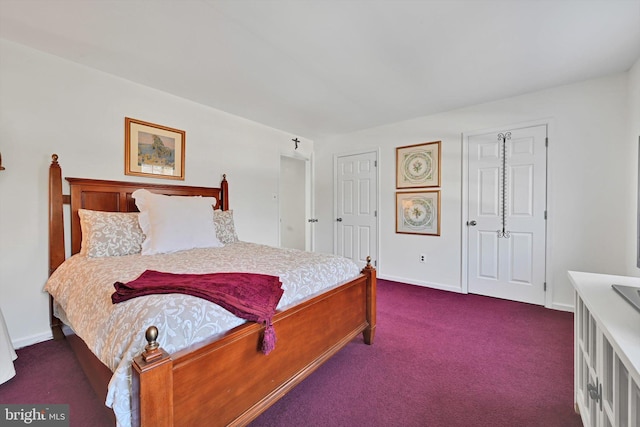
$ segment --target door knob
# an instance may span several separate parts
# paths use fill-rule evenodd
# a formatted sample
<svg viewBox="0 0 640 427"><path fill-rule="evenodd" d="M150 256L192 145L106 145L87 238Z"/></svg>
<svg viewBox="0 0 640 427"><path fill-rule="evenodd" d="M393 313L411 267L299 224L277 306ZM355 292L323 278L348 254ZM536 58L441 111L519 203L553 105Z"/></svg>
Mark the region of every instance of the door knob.
<svg viewBox="0 0 640 427"><path fill-rule="evenodd" d="M477 221L475 220L470 220L472 221L467 221L467 226L475 226L477 225Z"/></svg>
<svg viewBox="0 0 640 427"><path fill-rule="evenodd" d="M337 218L336 221L338 222L342 222L342 218Z"/></svg>

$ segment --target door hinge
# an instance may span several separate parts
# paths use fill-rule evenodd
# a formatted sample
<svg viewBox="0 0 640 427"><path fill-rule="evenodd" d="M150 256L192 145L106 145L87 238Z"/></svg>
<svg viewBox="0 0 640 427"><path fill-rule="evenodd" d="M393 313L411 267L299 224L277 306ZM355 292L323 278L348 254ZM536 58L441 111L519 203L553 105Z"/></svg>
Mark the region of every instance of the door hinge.
<svg viewBox="0 0 640 427"><path fill-rule="evenodd" d="M548 137L546 137L545 140L545 147L548 147L549 141Z"/></svg>
<svg viewBox="0 0 640 427"><path fill-rule="evenodd" d="M547 220L547 210L545 210L544 213L544 220Z"/></svg>
<svg viewBox="0 0 640 427"><path fill-rule="evenodd" d="M374 167L377 167L377 160L374 160Z"/></svg>
<svg viewBox="0 0 640 427"><path fill-rule="evenodd" d="M545 293L547 290L547 282L544 282L543 285L543 289Z"/></svg>
<svg viewBox="0 0 640 427"><path fill-rule="evenodd" d="M377 210L374 210L374 217L377 217Z"/></svg>
<svg viewBox="0 0 640 427"><path fill-rule="evenodd" d="M374 266L377 267L377 260L374 260Z"/></svg>

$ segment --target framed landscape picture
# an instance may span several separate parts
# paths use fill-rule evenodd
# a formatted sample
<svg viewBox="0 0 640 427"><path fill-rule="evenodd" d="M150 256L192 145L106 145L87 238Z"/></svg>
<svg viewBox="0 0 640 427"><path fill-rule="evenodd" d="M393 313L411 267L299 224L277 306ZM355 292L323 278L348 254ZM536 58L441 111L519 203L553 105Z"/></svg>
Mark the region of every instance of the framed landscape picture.
<svg viewBox="0 0 640 427"><path fill-rule="evenodd" d="M436 235L434 236L440 236L440 190L428 190L430 191L406 192L396 192L396 233L405 234Z"/></svg>
<svg viewBox="0 0 640 427"><path fill-rule="evenodd" d="M439 187L440 183L441 141L425 143L396 148L396 188L400 189L430 187Z"/></svg>
<svg viewBox="0 0 640 427"><path fill-rule="evenodd" d="M184 160L186 132L184 131L167 127L130 118L125 118L125 175L135 175L169 179L184 180Z"/></svg>

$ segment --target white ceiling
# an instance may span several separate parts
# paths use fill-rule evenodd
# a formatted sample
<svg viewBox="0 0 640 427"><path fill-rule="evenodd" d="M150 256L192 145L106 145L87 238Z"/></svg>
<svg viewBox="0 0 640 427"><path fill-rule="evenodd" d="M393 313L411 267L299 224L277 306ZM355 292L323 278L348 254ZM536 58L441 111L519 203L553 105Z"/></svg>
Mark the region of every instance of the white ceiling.
<svg viewBox="0 0 640 427"><path fill-rule="evenodd" d="M628 70L640 56L640 0L395 0L0 0L0 38L10 40L57 56L301 136L313 139L358 130Z"/></svg>

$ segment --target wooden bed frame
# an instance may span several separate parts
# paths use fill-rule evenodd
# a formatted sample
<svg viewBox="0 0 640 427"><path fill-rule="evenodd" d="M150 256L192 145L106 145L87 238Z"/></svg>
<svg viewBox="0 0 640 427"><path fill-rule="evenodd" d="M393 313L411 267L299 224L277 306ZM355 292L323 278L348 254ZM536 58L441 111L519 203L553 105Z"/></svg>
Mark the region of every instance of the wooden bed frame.
<svg viewBox="0 0 640 427"><path fill-rule="evenodd" d="M156 345L152 328L146 333L149 344L143 353L135 358L132 367L132 388L133 426L161 426L225 425L241 426L249 423L299 383L339 350L362 332L365 344L373 344L376 324L376 272L369 262L360 275L352 280L286 310L277 312L273 320L278 339L277 347L266 357L258 348L264 326L249 321L223 335L169 355ZM215 196L219 202L217 208L229 209L228 184L224 176L219 188L168 185L72 178L66 178L70 186L70 195L63 195L61 169L54 153L49 173L49 209L50 275L65 259L65 249L63 205L71 204L71 254L80 252L81 236L78 209L127 212L138 211L130 194L140 187L162 194ZM51 327L55 338L67 337L92 385L100 397L105 398L111 371L92 354L81 339L72 334L51 312Z"/></svg>

